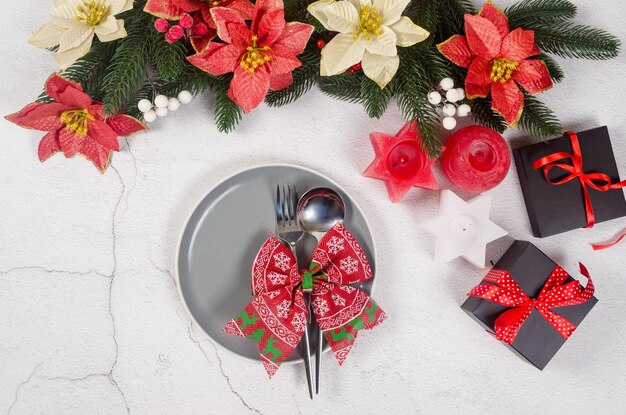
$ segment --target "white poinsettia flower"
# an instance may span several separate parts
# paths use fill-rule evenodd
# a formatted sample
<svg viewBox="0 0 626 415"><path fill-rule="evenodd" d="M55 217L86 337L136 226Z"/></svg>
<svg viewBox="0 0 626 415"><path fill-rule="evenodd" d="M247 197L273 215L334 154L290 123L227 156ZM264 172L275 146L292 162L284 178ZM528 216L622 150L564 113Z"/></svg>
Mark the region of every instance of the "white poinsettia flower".
<svg viewBox="0 0 626 415"><path fill-rule="evenodd" d="M61 68L65 69L71 65L90 50L94 35L98 35L99 41L106 42L125 37L127 33L124 27L124 21L114 17L118 14L133 8L133 0L55 0L55 8L49 13L53 20L45 24L29 39L29 43L40 48L49 48L59 45L56 57Z"/></svg>
<svg viewBox="0 0 626 415"><path fill-rule="evenodd" d="M365 75L374 81L382 88L392 79L398 69L399 59L396 46L407 47L423 41L429 36L429 32L413 23L410 19L401 14L411 0L320 0L309 5L308 10L328 31L339 32L322 50L321 76L330 76L342 73L352 66L360 62Z"/></svg>

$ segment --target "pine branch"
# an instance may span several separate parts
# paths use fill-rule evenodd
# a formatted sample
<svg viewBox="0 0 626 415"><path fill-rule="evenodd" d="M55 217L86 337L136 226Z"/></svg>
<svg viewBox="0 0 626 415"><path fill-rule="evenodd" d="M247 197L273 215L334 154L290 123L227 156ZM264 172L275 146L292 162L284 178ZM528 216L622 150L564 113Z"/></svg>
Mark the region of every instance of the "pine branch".
<svg viewBox="0 0 626 415"><path fill-rule="evenodd" d="M182 41L170 44L163 39L156 39L153 45L153 50L151 56L151 60L159 76L165 80L172 80L180 76L186 64L188 64L185 57L189 54L185 43Z"/></svg>
<svg viewBox="0 0 626 415"><path fill-rule="evenodd" d="M191 65L186 65L177 79L162 83L158 87L158 92L167 96L177 96L181 91L186 90L190 91L193 95L197 95L203 92L208 88L212 87L217 82L217 78Z"/></svg>
<svg viewBox="0 0 626 415"><path fill-rule="evenodd" d="M569 22L560 22L558 23L539 23L524 28L535 31L535 41L542 51L550 53L567 58L582 58L596 60L603 60L616 57L619 53L621 43L616 37L609 33L600 29L587 26L574 24Z"/></svg>
<svg viewBox="0 0 626 415"><path fill-rule="evenodd" d="M575 17L577 9L575 5L567 0L525 0L513 5L505 10L505 13L509 19L509 23L512 28L516 28L520 27L526 29L530 26L539 22L559 22L568 20Z"/></svg>
<svg viewBox="0 0 626 415"><path fill-rule="evenodd" d="M389 104L393 94L393 85L389 84L382 90L379 85L367 77L363 77L361 81L361 99L364 107L367 113L370 118L380 118L384 113Z"/></svg>
<svg viewBox="0 0 626 415"><path fill-rule="evenodd" d="M216 80L212 86L212 89L214 93L215 103L214 113L216 125L219 131L227 133L231 132L236 126L243 116L243 110L229 98L227 92L233 75L225 75Z"/></svg>
<svg viewBox="0 0 626 415"><path fill-rule="evenodd" d="M488 98L476 98L469 101L469 105L471 106L471 115L473 120L477 123L493 129L501 133L502 133L509 127L503 118L503 117L491 109L491 100Z"/></svg>
<svg viewBox="0 0 626 415"><path fill-rule="evenodd" d="M340 100L355 103L362 103L361 90L360 91L361 79L364 75L360 72L353 74L345 73L338 75L320 78L320 89L326 94Z"/></svg>
<svg viewBox="0 0 626 415"><path fill-rule="evenodd" d="M544 104L534 97L526 94L524 104L524 108L520 122L520 127L534 138L542 141L556 136L560 136L563 132L560 122L555 114Z"/></svg>
<svg viewBox="0 0 626 415"><path fill-rule="evenodd" d="M319 73L320 57L319 52L315 53L310 50L306 50L297 57L302 62L301 66L293 71L293 83L284 89L277 91L270 91L265 99L266 103L270 106L275 107L286 105L298 99L312 88L319 78Z"/></svg>
<svg viewBox="0 0 626 415"><path fill-rule="evenodd" d="M134 95L128 104L126 110L126 114L130 115L140 120L143 120L143 113L137 107L139 100L146 99L153 102L154 96L154 86L149 82L145 82L142 86Z"/></svg>
<svg viewBox="0 0 626 415"><path fill-rule="evenodd" d="M543 53L539 54L539 59L543 60L547 68L554 83L560 83L564 78L564 74L561 69L557 62L551 57Z"/></svg>
<svg viewBox="0 0 626 415"><path fill-rule="evenodd" d="M150 32L146 33L146 29L150 30L151 16L140 11L138 15L126 20L128 36L120 40L103 81L102 88L104 95L103 101L105 114L113 114L119 112L141 86L149 65L149 58L154 35Z"/></svg>
<svg viewBox="0 0 626 415"><path fill-rule="evenodd" d="M438 21L437 32L434 41L437 43L444 41L455 34L459 34L464 32L464 14L474 14L475 10L471 1L467 0L428 0L435 2L436 9L438 13Z"/></svg>
<svg viewBox="0 0 626 415"><path fill-rule="evenodd" d="M407 8L403 14L409 17L417 25L427 30L432 34L436 32L439 22L439 17L437 8L437 0L421 0L423 1L414 0L409 3Z"/></svg>

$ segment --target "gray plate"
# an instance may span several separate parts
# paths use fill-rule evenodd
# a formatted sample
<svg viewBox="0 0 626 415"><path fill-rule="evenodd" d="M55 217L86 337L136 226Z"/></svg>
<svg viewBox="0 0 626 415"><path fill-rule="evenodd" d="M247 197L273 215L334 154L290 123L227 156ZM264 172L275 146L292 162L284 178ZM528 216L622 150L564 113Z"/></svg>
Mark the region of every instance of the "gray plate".
<svg viewBox="0 0 626 415"><path fill-rule="evenodd" d="M256 360L260 359L255 342L222 333L222 327L252 299L250 287L252 264L260 247L275 228L275 193L277 184L295 183L299 194L313 187L326 186L337 190L346 202L346 226L360 242L375 272L375 247L369 227L361 211L349 195L333 181L317 172L296 166L282 165L268 165L246 170L227 179L208 192L191 213L180 239L177 260L177 275L180 294L192 318L215 342L237 355ZM315 240L310 236L301 245L298 254L301 268L315 246ZM286 361L302 361L300 346ZM369 281L360 287L370 293L374 282Z"/></svg>

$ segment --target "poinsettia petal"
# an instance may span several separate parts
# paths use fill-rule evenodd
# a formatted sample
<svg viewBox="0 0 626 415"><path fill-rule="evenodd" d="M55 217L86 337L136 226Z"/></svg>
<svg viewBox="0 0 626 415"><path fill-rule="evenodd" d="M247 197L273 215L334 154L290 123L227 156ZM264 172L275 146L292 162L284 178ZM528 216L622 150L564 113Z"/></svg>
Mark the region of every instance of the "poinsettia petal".
<svg viewBox="0 0 626 415"><path fill-rule="evenodd" d="M365 47L367 51L372 54L384 56L393 56L397 55L396 41L397 39L395 33L388 27L383 26L379 35L372 36L371 40L365 42Z"/></svg>
<svg viewBox="0 0 626 415"><path fill-rule="evenodd" d="M115 22L116 26L116 30L106 33L102 33L96 28L95 32L101 42L108 42L126 37L127 35L126 29L125 29L123 20L116 20Z"/></svg>
<svg viewBox="0 0 626 415"><path fill-rule="evenodd" d="M40 27L31 37L28 41L28 43L36 47L41 48L50 48L55 46L59 44L61 37L65 31L60 27L51 22L49 22Z"/></svg>
<svg viewBox="0 0 626 415"><path fill-rule="evenodd" d="M399 56L385 56L372 54L368 52L365 52L362 63L362 68L366 76L376 82L382 90L391 80L397 71L399 64Z"/></svg>
<svg viewBox="0 0 626 415"><path fill-rule="evenodd" d="M79 59L88 53L91 47L94 35L92 31L89 36L85 41L75 48L64 51L58 51L55 55L57 62L62 70L65 70L73 64Z"/></svg>
<svg viewBox="0 0 626 415"><path fill-rule="evenodd" d="M60 147L64 154L66 158L70 158L80 151L85 141L85 136L80 136L64 128L59 131L58 140Z"/></svg>
<svg viewBox="0 0 626 415"><path fill-rule="evenodd" d="M372 3L372 7L376 8L382 16L382 20L381 24L386 26L392 24L396 22L400 19L402 13L406 8L410 1L411 0L374 0Z"/></svg>
<svg viewBox="0 0 626 415"><path fill-rule="evenodd" d="M258 26L262 18L265 14L278 9L284 9L283 1L271 0L256 0L252 18L251 29L254 33L258 33Z"/></svg>
<svg viewBox="0 0 626 415"><path fill-rule="evenodd" d="M364 40L360 39L355 40L351 34L338 34L322 49L321 56L321 72L322 76L332 76L343 72L353 65L361 61L365 52Z"/></svg>
<svg viewBox="0 0 626 415"><path fill-rule="evenodd" d="M62 52L75 48L85 41L91 34L95 30L91 27L76 26L69 29L65 30L59 41L59 51Z"/></svg>
<svg viewBox="0 0 626 415"><path fill-rule="evenodd" d="M235 70L233 78L230 85L229 92L233 99L245 112L249 112L260 104L266 96L269 89L269 74L266 67L268 65L263 65L251 73L239 66Z"/></svg>
<svg viewBox="0 0 626 415"><path fill-rule="evenodd" d="M213 7L211 10L211 15L216 25L217 32L220 39L227 43L232 43L228 25L233 25L230 27L236 27L243 26L247 28L243 16L238 11L222 7Z"/></svg>
<svg viewBox="0 0 626 415"><path fill-rule="evenodd" d="M175 5L172 0L148 0L144 8L144 11L155 16L164 18L170 20L176 20L180 18L184 12L184 11Z"/></svg>
<svg viewBox="0 0 626 415"><path fill-rule="evenodd" d="M203 2L202 2L198 0L173 0L173 1L179 8L188 13L190 13L200 9L204 6Z"/></svg>
<svg viewBox="0 0 626 415"><path fill-rule="evenodd" d="M412 22L410 18L402 16L399 20L389 27L396 35L396 42L397 46L408 47L423 41L429 37L430 33L426 30Z"/></svg>
<svg viewBox="0 0 626 415"><path fill-rule="evenodd" d="M465 36L459 35L454 35L444 42L437 45L437 47L441 54L456 65L464 68L468 68L472 61L475 55L470 49Z"/></svg>
<svg viewBox="0 0 626 415"><path fill-rule="evenodd" d="M259 46L271 46L280 36L285 26L284 9L276 9L264 14L259 22L257 34L259 37Z"/></svg>
<svg viewBox="0 0 626 415"><path fill-rule="evenodd" d="M231 44L235 45L244 50L252 43L252 38L253 34L247 26L233 23L227 25L231 38Z"/></svg>
<svg viewBox="0 0 626 415"><path fill-rule="evenodd" d="M468 69L468 72L466 78L466 82L477 85L489 85L492 81L490 77L491 69L491 65L490 61L478 57L473 60Z"/></svg>
<svg viewBox="0 0 626 415"><path fill-rule="evenodd" d="M359 12L352 4L346 1L337 1L324 7L324 12L326 17L329 30L341 33L356 33L359 29Z"/></svg>
<svg viewBox="0 0 626 415"><path fill-rule="evenodd" d="M272 48L270 53L271 59L269 63L270 68L269 70L271 74L281 74L290 73L297 67L301 66L301 61L297 59L293 52L284 46L276 44Z"/></svg>
<svg viewBox="0 0 626 415"><path fill-rule="evenodd" d="M98 120L94 120L89 122L88 129L88 136L103 146L110 149L115 151L119 151L119 145L118 136L112 128L106 123L102 121Z"/></svg>
<svg viewBox="0 0 626 415"><path fill-rule="evenodd" d="M498 30L492 22L482 17L466 14L465 17L465 24L466 38L470 49L474 54L482 57L488 60L495 58L499 53L502 42L502 38Z"/></svg>
<svg viewBox="0 0 626 415"><path fill-rule="evenodd" d="M552 87L553 83L548 70L545 64L542 60L524 60L517 68L513 74L513 79L519 83L526 91L532 95L535 95Z"/></svg>
<svg viewBox="0 0 626 415"><path fill-rule="evenodd" d="M70 81L56 73L49 77L45 84L45 88L47 95L56 101L74 109L79 108L87 108L92 102L91 98L85 93L84 93L80 84Z"/></svg>
<svg viewBox="0 0 626 415"><path fill-rule="evenodd" d="M479 97L485 98L489 95L491 88L491 84L481 85L477 85L469 83L466 80L465 85L465 93L468 99L473 99Z"/></svg>
<svg viewBox="0 0 626 415"><path fill-rule="evenodd" d="M503 39L509 32L509 26L508 17L490 0L488 0L479 11L478 15L492 22L498 30Z"/></svg>
<svg viewBox="0 0 626 415"><path fill-rule="evenodd" d="M216 30L209 28L207 34L203 36L190 36L190 42L197 53L204 51L209 45L216 35Z"/></svg>
<svg viewBox="0 0 626 415"><path fill-rule="evenodd" d="M534 31L518 28L510 32L510 33L503 39L500 52L500 56L508 59L512 61L519 62L532 55L535 46L534 39Z"/></svg>
<svg viewBox="0 0 626 415"><path fill-rule="evenodd" d="M60 119L61 113L69 108L63 104L57 103L45 103L35 102L28 105L21 110L5 117L9 121L14 123L22 127L43 131L49 131L58 129L62 127L63 123Z"/></svg>
<svg viewBox="0 0 626 415"><path fill-rule="evenodd" d="M38 147L38 156L40 161L43 162L61 150L58 140L59 129L58 130L50 131L40 140Z"/></svg>
<svg viewBox="0 0 626 415"><path fill-rule="evenodd" d="M503 83L497 82L493 83L491 88L492 102L492 109L496 111L502 115L510 127L513 128L517 125L522 114L524 105L524 95L513 80Z"/></svg>
<svg viewBox="0 0 626 415"><path fill-rule="evenodd" d="M254 12L254 5L250 1L246 0L233 0L227 3L227 7L239 11L243 15L245 19L251 19Z"/></svg>
<svg viewBox="0 0 626 415"><path fill-rule="evenodd" d="M93 140L88 140L84 143L83 147L79 153L92 162L101 173L105 172L110 162L112 151Z"/></svg>
<svg viewBox="0 0 626 415"><path fill-rule="evenodd" d="M290 22L292 23L287 23L281 35L275 44L279 44L284 46L291 50L296 56L303 52L313 31L313 26L307 24L296 22Z"/></svg>
<svg viewBox="0 0 626 415"><path fill-rule="evenodd" d="M293 83L293 77L291 72L281 74L272 74L270 77L270 89L275 91L283 89L287 87Z"/></svg>
<svg viewBox="0 0 626 415"><path fill-rule="evenodd" d="M128 136L138 132L147 130L147 126L137 119L131 116L123 114L119 114L112 117L107 118L106 121L107 125L119 136Z"/></svg>
<svg viewBox="0 0 626 415"><path fill-rule="evenodd" d="M319 0L312 3L307 7L307 11L316 19L328 30L330 30L328 23L328 19L326 15L325 10L326 6L333 4L336 0Z"/></svg>
<svg viewBox="0 0 626 415"><path fill-rule="evenodd" d="M212 42L203 52L189 57L187 58L190 63L206 72L207 72L213 75L220 75L234 71L239 64L242 52L242 50L237 46Z"/></svg>

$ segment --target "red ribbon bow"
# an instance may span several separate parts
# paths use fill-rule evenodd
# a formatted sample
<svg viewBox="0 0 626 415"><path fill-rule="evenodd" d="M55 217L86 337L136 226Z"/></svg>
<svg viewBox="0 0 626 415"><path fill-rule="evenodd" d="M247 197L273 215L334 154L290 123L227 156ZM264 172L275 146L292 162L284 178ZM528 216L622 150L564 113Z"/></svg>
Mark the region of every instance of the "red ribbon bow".
<svg viewBox="0 0 626 415"><path fill-rule="evenodd" d="M595 217L593 208L588 189L590 187L600 192L626 187L626 181L613 184L609 176L602 173L585 173L583 170L583 159L578 136L575 132L567 131L566 134L570 137L572 148L572 153L562 152L557 152L536 160L533 165L534 169L539 169L544 167L543 172L544 176L548 182L554 185L560 185L575 179L579 179L583 189L587 222L586 228L594 227L595 221ZM569 173L564 179L554 181L549 178L549 172L557 167ZM572 164L556 163L557 161L570 158Z"/></svg>
<svg viewBox="0 0 626 415"><path fill-rule="evenodd" d="M273 376L282 362L291 354L302 338L310 314L304 302L303 290L310 290L312 311L340 365L347 358L360 329L372 329L386 318L385 314L366 292L349 285L366 281L373 277L369 263L362 249L356 240L342 224L336 224L319 242L313 253L310 268L299 272L297 263L290 250L275 236L270 237L262 246L253 264L251 288L255 298L223 328L226 333L256 340L263 364L269 376ZM312 282L312 288L302 287Z"/></svg>
<svg viewBox="0 0 626 415"><path fill-rule="evenodd" d="M493 268L484 279L494 284L481 284L473 288L467 295L478 297L504 306L511 307L499 315L495 321L494 328L497 339L511 345L514 341L521 327L534 309L538 311L558 333L566 339L574 332L576 326L550 309L558 307L569 306L585 303L593 296L594 286L591 277L583 264L579 264L581 273L588 279L587 287L583 288L577 279L565 283L569 276L561 267L557 265L547 280L536 299L529 298L507 271Z"/></svg>

